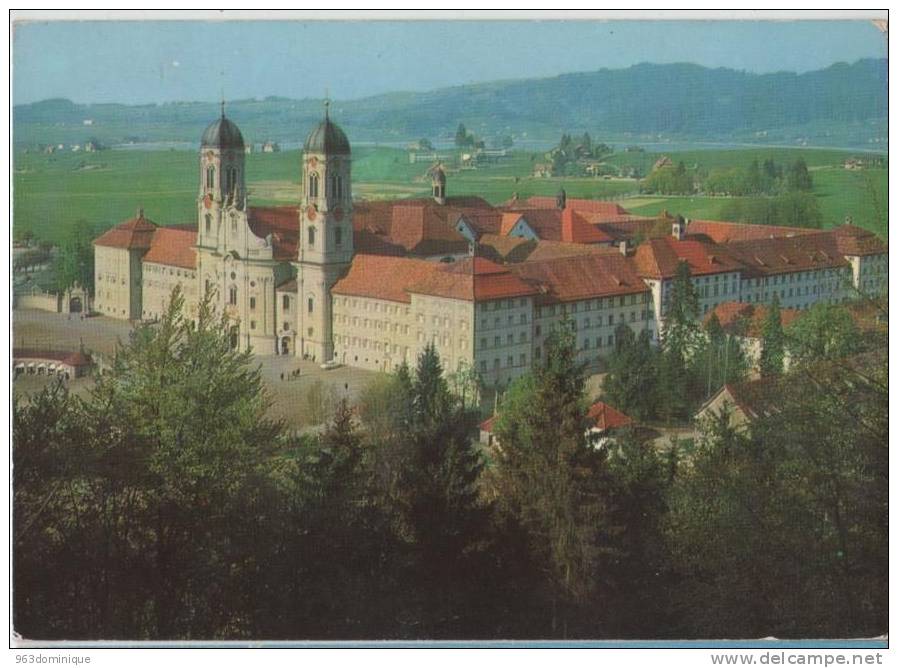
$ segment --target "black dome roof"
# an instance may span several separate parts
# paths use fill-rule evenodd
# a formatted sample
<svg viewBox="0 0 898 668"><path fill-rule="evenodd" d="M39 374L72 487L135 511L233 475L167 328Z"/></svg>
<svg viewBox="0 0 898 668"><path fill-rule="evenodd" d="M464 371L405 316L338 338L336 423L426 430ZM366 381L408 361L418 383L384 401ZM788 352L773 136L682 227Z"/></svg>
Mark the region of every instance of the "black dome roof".
<svg viewBox="0 0 898 668"><path fill-rule="evenodd" d="M350 144L345 134L341 128L326 117L309 135L306 140L304 146L304 151L308 152L337 155L348 155L351 153Z"/></svg>
<svg viewBox="0 0 898 668"><path fill-rule="evenodd" d="M202 135L201 144L202 147L220 148L231 148L240 149L244 148L244 140L239 128L222 114L222 116L208 126Z"/></svg>

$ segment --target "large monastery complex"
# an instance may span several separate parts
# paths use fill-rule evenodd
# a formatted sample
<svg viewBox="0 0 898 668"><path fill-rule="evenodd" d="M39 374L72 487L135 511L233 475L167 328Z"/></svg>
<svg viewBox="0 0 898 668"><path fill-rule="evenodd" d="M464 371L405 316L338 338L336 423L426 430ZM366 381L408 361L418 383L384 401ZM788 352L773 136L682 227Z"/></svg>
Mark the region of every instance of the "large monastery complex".
<svg viewBox="0 0 898 668"><path fill-rule="evenodd" d="M663 324L673 278L680 262L688 263L704 315L722 302L768 303L776 294L783 308L805 309L818 302L840 302L862 294L877 294L887 289L887 247L876 235L849 224L825 231L685 219L664 214L651 218L632 215L616 203L555 197L515 198L497 207L478 197L450 197L445 171L438 165L431 170L432 198L389 201L354 201L352 195L350 142L328 114L305 140L302 164L303 198L297 207L253 207L247 197L244 142L240 129L223 113L203 132L198 163L197 221L186 227L156 225L142 212L95 239L95 311L113 318L151 321L163 313L176 285L180 285L190 308L209 290L233 321L232 344L262 354L295 355L318 361L333 360L348 365L388 371L413 360L426 345L433 342L447 370L474 369L488 386L509 381L541 359L547 335L565 317L574 323L580 358L594 367L612 349L615 327L624 322L637 332L646 329L656 341Z"/></svg>

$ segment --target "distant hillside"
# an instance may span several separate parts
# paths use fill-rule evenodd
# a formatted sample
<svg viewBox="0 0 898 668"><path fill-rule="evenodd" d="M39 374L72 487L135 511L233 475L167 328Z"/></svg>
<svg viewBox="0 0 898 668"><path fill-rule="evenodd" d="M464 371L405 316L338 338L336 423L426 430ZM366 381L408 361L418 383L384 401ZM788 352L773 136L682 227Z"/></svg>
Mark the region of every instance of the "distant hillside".
<svg viewBox="0 0 898 668"><path fill-rule="evenodd" d="M866 145L877 136L884 142L887 114L887 60L838 63L822 70L801 74L784 72L760 75L726 69L711 69L689 64L640 64L625 69L566 74L550 78L492 82L417 93L403 92L333 103L333 114L356 141L405 141L422 137L449 140L459 122L487 140L498 133L509 133L518 138L554 139L563 131L588 131L598 138L647 141L659 138L777 142L801 140L820 145ZM196 141L204 126L219 112L216 104L191 102L136 106L111 104L79 105L58 98L14 107L14 136L17 144L96 139L113 144L129 138L145 141ZM227 110L252 141L299 141L321 114L321 100L270 97L263 100L229 101Z"/></svg>

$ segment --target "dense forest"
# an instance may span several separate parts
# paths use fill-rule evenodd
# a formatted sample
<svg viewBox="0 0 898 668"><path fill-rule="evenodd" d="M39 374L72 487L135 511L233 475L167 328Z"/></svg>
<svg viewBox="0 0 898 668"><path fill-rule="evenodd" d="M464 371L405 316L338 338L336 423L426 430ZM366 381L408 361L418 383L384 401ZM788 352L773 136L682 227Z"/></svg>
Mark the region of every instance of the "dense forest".
<svg viewBox="0 0 898 668"><path fill-rule="evenodd" d="M167 315L155 326L139 326L85 399L56 386L14 406L14 627L25 638L235 639L856 637L884 634L888 624L888 371L885 357L849 346L854 334L836 313L822 312L795 334L778 329L775 312L765 330L765 367L778 409L737 430L725 414L707 420L692 447L657 451L630 429L599 448L587 436L585 370L577 363L572 332L563 325L553 333L542 364L513 383L500 403L495 447L483 450L473 439L479 417L470 395L450 389L435 351L428 347L413 366L377 379L354 406L338 397L326 430L297 439L267 417L268 400L251 354L229 349L227 322L204 300L195 319L183 314L183 299L175 292ZM672 327L659 350L620 333L608 388L630 410L680 412L720 355L721 332L694 326L694 298L683 273L672 301ZM795 368L782 375L782 354L793 345ZM736 364L715 375L715 384L744 373ZM661 388L650 405L638 393L645 387Z"/></svg>

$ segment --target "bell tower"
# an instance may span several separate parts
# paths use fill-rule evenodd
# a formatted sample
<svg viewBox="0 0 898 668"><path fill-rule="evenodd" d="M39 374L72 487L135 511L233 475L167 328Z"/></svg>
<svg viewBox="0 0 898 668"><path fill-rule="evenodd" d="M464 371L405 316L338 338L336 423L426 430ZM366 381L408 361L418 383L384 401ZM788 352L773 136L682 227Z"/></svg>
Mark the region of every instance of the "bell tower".
<svg viewBox="0 0 898 668"><path fill-rule="evenodd" d="M243 137L238 127L225 116L223 101L221 107L221 116L208 126L204 132L201 141L199 160L198 223L197 246L223 252L228 240L227 230L223 222L225 212L229 209L244 210L246 197L245 178L245 149Z"/></svg>
<svg viewBox="0 0 898 668"><path fill-rule="evenodd" d="M325 119L310 133L304 145L302 170L303 194L299 211L300 237L298 248L297 269L299 305L297 310L298 354L322 362L331 359L333 355L331 289L351 263L353 255L352 202L351 187L351 151L349 141L341 128L329 119L329 103L325 103Z"/></svg>

